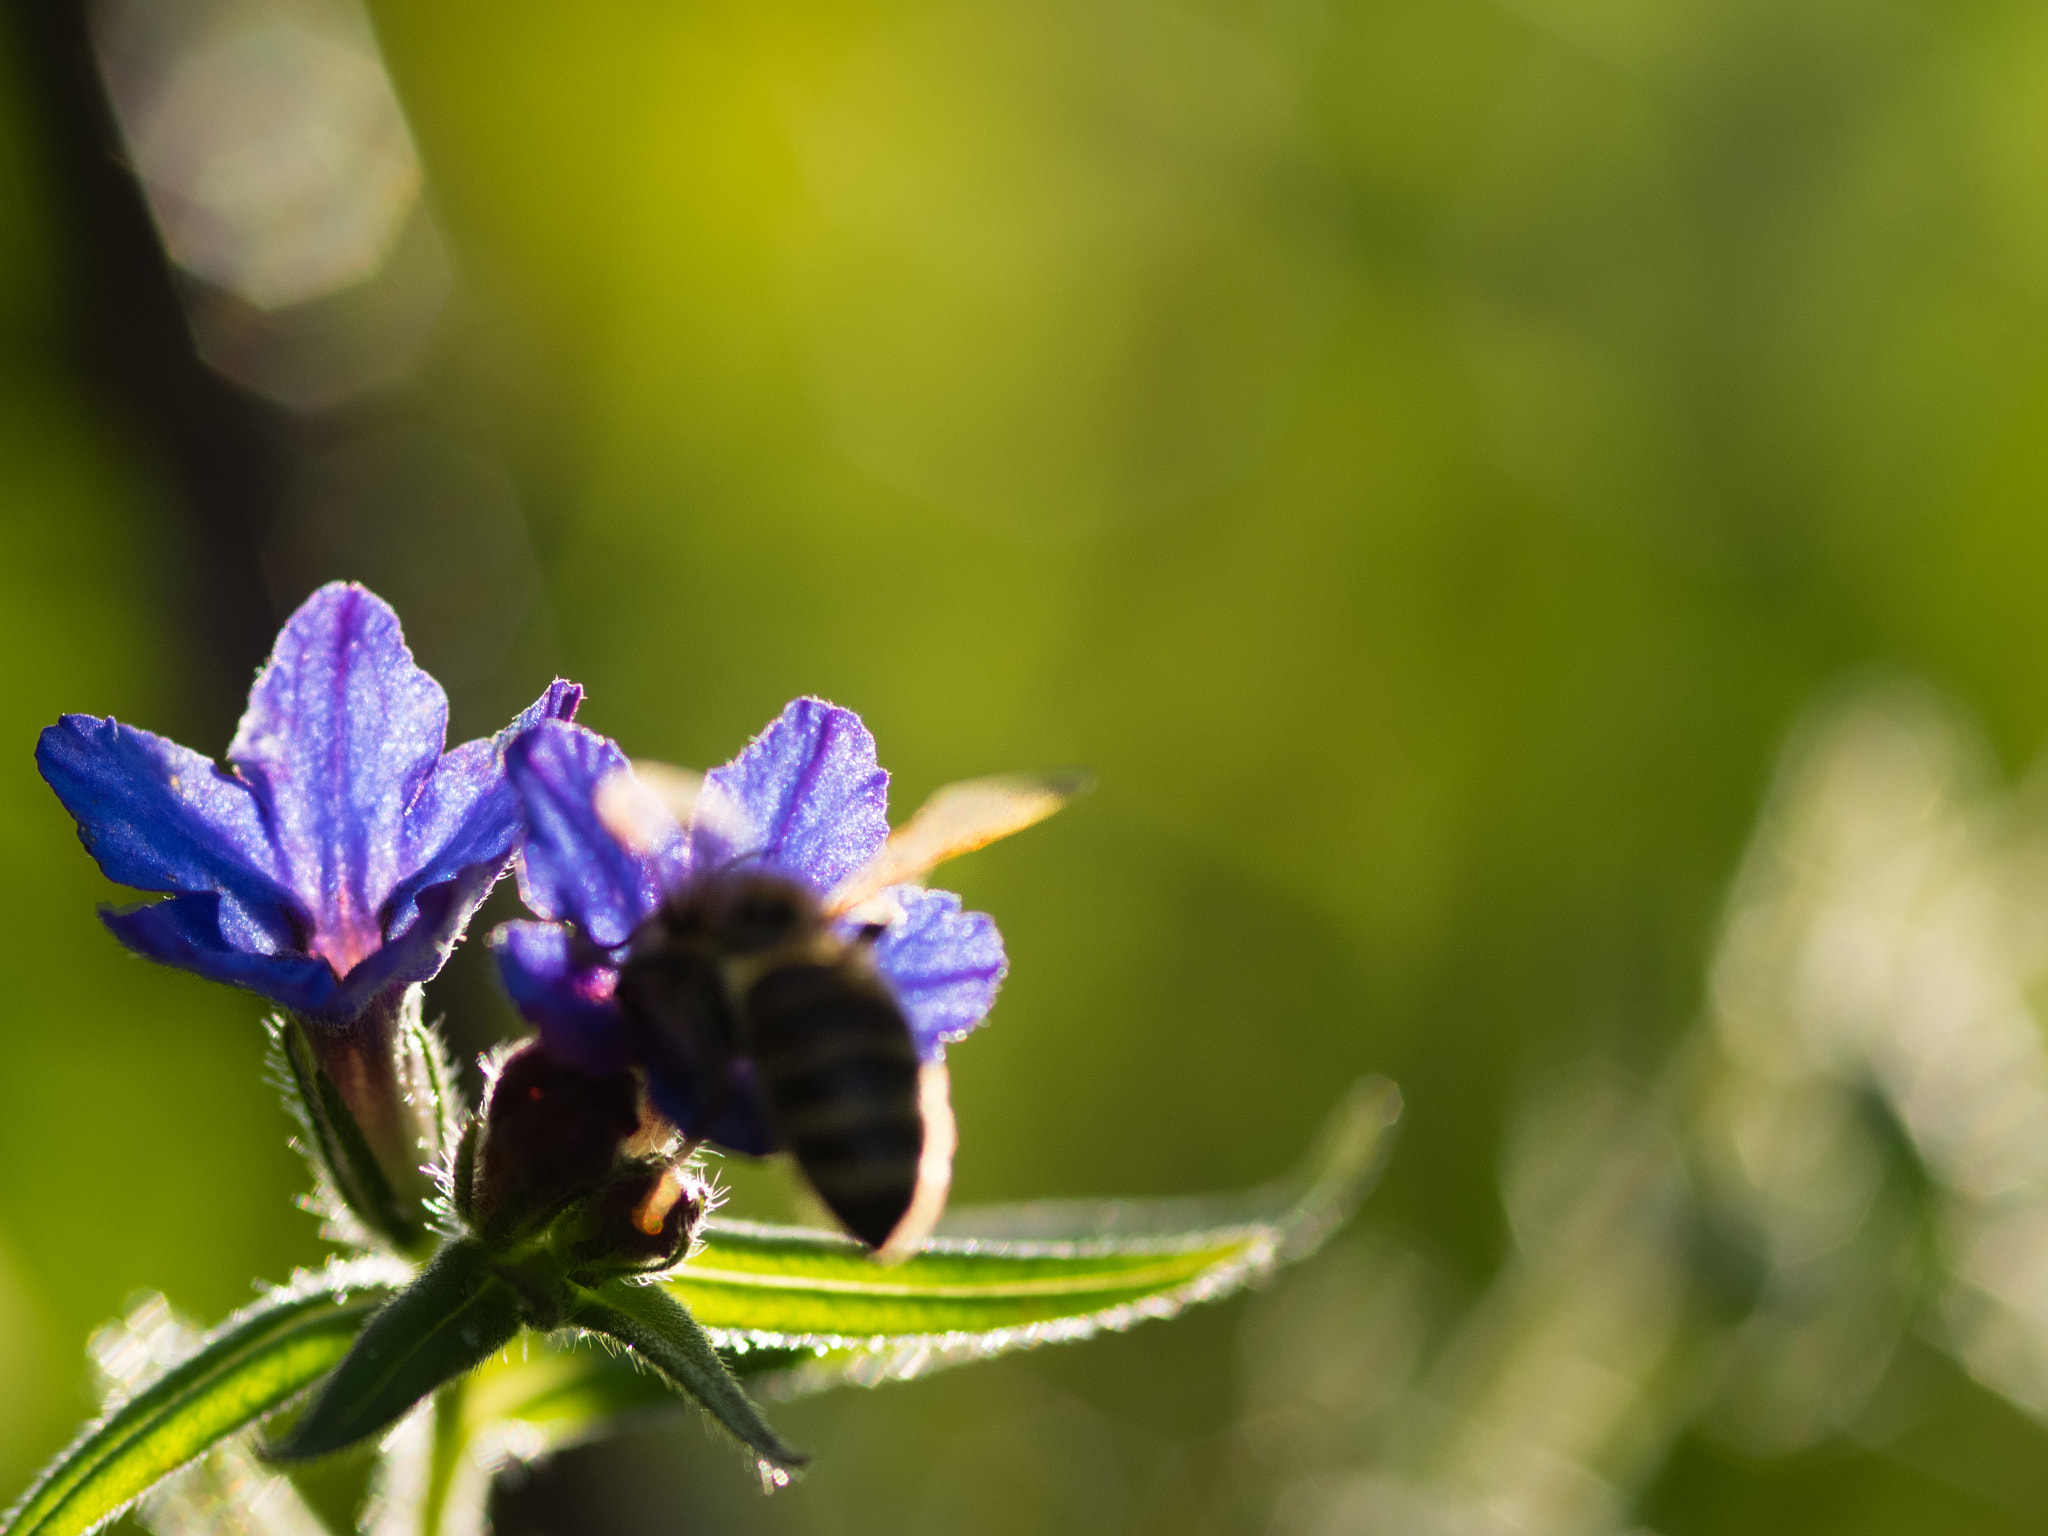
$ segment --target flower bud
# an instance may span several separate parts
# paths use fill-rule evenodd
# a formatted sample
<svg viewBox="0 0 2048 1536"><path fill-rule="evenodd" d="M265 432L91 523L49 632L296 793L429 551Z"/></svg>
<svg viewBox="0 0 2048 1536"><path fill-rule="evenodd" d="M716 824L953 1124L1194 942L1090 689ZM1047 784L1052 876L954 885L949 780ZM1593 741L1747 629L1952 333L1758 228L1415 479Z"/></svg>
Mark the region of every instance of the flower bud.
<svg viewBox="0 0 2048 1536"><path fill-rule="evenodd" d="M587 1278L667 1269L686 1255L709 1204L709 1187L694 1167L665 1160L637 1160L624 1163L580 1214L570 1254L577 1275Z"/></svg>
<svg viewBox="0 0 2048 1536"><path fill-rule="evenodd" d="M528 1041L507 1057L490 1088L468 1182L465 1216L485 1235L501 1238L544 1222L572 1201L598 1190L611 1172L623 1142L639 1128L637 1089L629 1075L602 1077L586 1074L549 1055L537 1041Z"/></svg>

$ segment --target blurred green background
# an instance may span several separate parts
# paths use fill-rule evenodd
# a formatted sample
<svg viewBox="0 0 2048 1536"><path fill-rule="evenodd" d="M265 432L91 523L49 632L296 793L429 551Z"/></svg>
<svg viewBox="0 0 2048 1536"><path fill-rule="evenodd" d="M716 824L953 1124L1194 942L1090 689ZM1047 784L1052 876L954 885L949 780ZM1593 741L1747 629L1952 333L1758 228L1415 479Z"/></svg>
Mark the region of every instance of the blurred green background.
<svg viewBox="0 0 2048 1536"><path fill-rule="evenodd" d="M323 575L359 576L391 598L454 698L458 736L489 731L558 669L590 688L583 719L645 756L715 764L800 691L859 708L907 805L943 780L1020 765L1088 762L1103 788L1056 823L958 866L954 884L1003 923L1014 970L990 1027L952 1053L962 1137L957 1200L1195 1191L1254 1182L1284 1169L1350 1076L1385 1071L1409 1096L1401 1146L1355 1237L1301 1287L1398 1248L1439 1329L1488 1286L1512 1247L1498 1174L1520 1106L1588 1058L1648 1082L1699 1017L1723 901L1789 727L1815 695L1873 667L1923 675L1981 720L2009 771L2033 758L2048 722L2048 12L2007 0L775 0L439 1L371 7L455 275L444 312L407 380L364 406L275 418L294 488L266 516L199 507L112 368L82 366L77 338L106 300L74 212L77 163L28 28L0 39L0 739L13 754L0 783L0 1484L11 1494L90 1407L83 1340L139 1286L210 1319L320 1252L261 1061L258 1003L125 958L92 917L102 883L29 761L34 732L64 710L93 711L221 751L259 650L205 620L263 601L265 629ZM1306 1529L1245 1439L1249 1369L1285 1289L1124 1336L781 1412L819 1471L771 1502L687 1421L563 1457L504 1496L504 1531L1155 1532ZM1629 1519L1663 1531L2021 1531L2048 1513L2041 1427L1929 1350L1919 1451L1848 1433L1773 1458L1684 1432L1625 1488ZM513 1027L471 954L437 988L466 1049ZM421 441L432 471L379 503L380 467ZM304 511L335 480L372 491L337 523Z"/></svg>

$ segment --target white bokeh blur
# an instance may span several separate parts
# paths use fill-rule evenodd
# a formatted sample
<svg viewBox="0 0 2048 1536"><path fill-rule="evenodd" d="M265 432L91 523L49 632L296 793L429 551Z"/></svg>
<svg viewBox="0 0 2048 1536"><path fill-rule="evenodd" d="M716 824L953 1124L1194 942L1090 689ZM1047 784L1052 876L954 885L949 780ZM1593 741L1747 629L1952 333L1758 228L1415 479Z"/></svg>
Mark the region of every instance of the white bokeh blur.
<svg viewBox="0 0 2048 1536"><path fill-rule="evenodd" d="M102 0L93 13L95 43L109 102L166 253L178 272L196 346L209 363L234 381L296 410L318 410L397 383L413 368L447 297L452 267L429 208L421 162L365 11L353 0Z"/></svg>

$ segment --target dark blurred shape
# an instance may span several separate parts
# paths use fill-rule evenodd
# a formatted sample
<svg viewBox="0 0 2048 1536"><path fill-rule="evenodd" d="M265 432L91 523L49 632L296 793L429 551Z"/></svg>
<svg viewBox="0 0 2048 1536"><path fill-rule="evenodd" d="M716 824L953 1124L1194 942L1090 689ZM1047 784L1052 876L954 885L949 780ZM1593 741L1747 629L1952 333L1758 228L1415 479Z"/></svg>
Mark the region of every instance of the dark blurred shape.
<svg viewBox="0 0 2048 1536"><path fill-rule="evenodd" d="M459 689L494 673L540 590L538 570L512 482L500 464L414 426L396 424L309 454L261 551L265 583L276 611L287 612L327 579L359 579L392 603L403 617L416 656L446 685Z"/></svg>
<svg viewBox="0 0 2048 1536"><path fill-rule="evenodd" d="M350 0L203 0L177 5L111 0L94 8L93 37L116 122L162 242L176 268L196 347L211 367L298 412L323 408L390 386L407 376L428 339L448 292L451 264L424 201L425 177L366 15Z"/></svg>
<svg viewBox="0 0 2048 1536"><path fill-rule="evenodd" d="M200 655L190 683L188 739L225 744L242 704L249 677L267 649L275 628L249 532L268 523L291 471L295 451L288 419L274 406L244 393L204 366L195 355L174 283L136 183L122 165L88 33L86 8L69 0L34 0L8 11L25 64L20 76L30 91L68 285L64 340L89 391L109 401L146 456L165 465L177 516L177 566L159 577L170 623Z"/></svg>

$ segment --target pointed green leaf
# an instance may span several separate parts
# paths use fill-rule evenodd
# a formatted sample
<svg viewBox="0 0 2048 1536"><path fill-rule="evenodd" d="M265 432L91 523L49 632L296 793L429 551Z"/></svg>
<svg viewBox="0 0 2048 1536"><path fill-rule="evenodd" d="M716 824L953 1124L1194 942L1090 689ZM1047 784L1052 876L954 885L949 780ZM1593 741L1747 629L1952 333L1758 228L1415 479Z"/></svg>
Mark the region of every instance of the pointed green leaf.
<svg viewBox="0 0 2048 1536"><path fill-rule="evenodd" d="M354 1345L284 1440L268 1448L268 1454L279 1460L309 1459L344 1449L390 1426L435 1389L462 1375L504 1347L518 1332L525 1317L521 1293L494 1269L487 1251L472 1239L448 1243L415 1281L372 1317Z"/></svg>
<svg viewBox="0 0 2048 1536"><path fill-rule="evenodd" d="M780 1441L719 1356L713 1343L684 1307L661 1288L615 1280L595 1289L575 1288L569 1315L570 1324L622 1343L677 1390L697 1401L711 1417L771 1468L781 1472L801 1465L808 1459Z"/></svg>
<svg viewBox="0 0 2048 1536"><path fill-rule="evenodd" d="M341 1360L365 1322L402 1279L403 1272L379 1261L358 1261L306 1276L241 1311L200 1342L196 1353L117 1406L88 1428L50 1464L0 1525L0 1536L73 1536L96 1529L160 1480L285 1402L323 1376Z"/></svg>
<svg viewBox="0 0 2048 1536"><path fill-rule="evenodd" d="M1376 1078L1356 1085L1331 1120L1306 1169L1293 1178L1245 1196L1142 1204L1056 1204L964 1212L908 1261L879 1267L860 1246L834 1235L751 1223L713 1222L702 1250L665 1283L722 1346L742 1361L748 1349L809 1349L813 1362L776 1384L780 1393L805 1391L848 1375L862 1381L901 1379L947 1364L1123 1327L1230 1293L1310 1251L1352 1212L1380 1166L1401 1101L1392 1085Z"/></svg>

